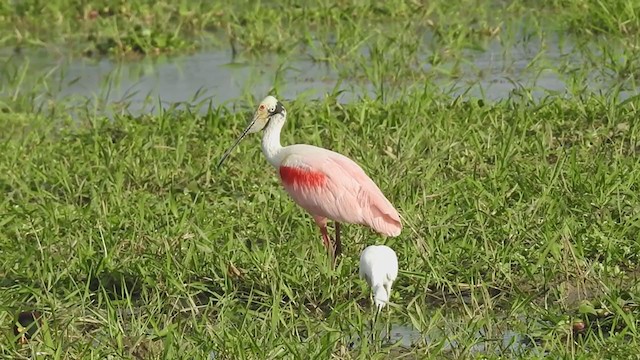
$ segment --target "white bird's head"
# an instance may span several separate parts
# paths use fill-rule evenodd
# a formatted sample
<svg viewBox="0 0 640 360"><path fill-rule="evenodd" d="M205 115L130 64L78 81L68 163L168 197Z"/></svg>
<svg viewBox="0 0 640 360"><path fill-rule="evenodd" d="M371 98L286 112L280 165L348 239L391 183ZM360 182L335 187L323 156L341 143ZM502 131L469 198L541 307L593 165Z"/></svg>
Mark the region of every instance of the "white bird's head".
<svg viewBox="0 0 640 360"><path fill-rule="evenodd" d="M223 155L217 166L219 168L230 153L240 142L246 135L258 132L262 130L266 127L273 117L282 115L283 119L286 115L286 110L282 104L273 96L269 95L262 100L249 123L245 129L235 142Z"/></svg>
<svg viewBox="0 0 640 360"><path fill-rule="evenodd" d="M382 310L385 306L389 300L389 295L383 285L380 284L373 287L374 302L378 310Z"/></svg>

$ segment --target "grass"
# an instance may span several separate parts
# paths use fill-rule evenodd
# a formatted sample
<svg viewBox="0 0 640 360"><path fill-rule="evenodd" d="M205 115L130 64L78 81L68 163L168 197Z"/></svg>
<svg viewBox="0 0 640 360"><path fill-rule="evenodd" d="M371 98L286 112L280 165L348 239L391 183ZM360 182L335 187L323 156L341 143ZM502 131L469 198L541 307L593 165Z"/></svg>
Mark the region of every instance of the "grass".
<svg viewBox="0 0 640 360"><path fill-rule="evenodd" d="M231 44L233 51L258 55L266 51L285 53L316 44L337 44L333 50L349 57L355 46L373 37L391 38L401 46L415 45L426 28L435 33L434 39L444 52L455 50L460 41L472 45L483 39L494 37L514 23L528 18L540 27L552 27L559 32L572 32L588 36L610 34L624 38L623 46L638 50L638 4L621 0L606 2L593 0L488 2L473 0L454 2L440 0L427 2L396 0L379 3L364 0L311 2L298 0L253 2L254 1L219 2L192 0L171 1L139 0L133 2L117 0L84 1L80 0L57 0L45 3L37 0L26 0L0 4L0 27L6 35L0 39L0 46L12 46L23 47L60 45L87 56L106 56L125 57L184 52L209 47L213 44Z"/></svg>
<svg viewBox="0 0 640 360"><path fill-rule="evenodd" d="M42 70L13 54L0 68L0 356L4 358L153 358L217 359L550 358L600 359L634 357L640 349L639 229L640 159L639 96L620 96L637 83L637 8L626 2L569 1L461 2L318 2L313 5L240 2L57 1L46 4L33 1L0 4L5 46L45 46L94 57L135 57L198 51L213 39L253 65L264 56L279 54L273 89L289 110L282 143L310 143L340 152L358 161L402 213L405 227L400 237L383 239L362 226L343 226L345 253L336 269L331 268L318 231L310 217L290 200L260 152L258 135L245 140L218 172L214 165L246 123L258 100L249 95L223 105L214 102L204 114L197 111L204 102L188 108L169 107L154 114L105 113L74 99L55 97L61 82L50 68ZM570 74L566 94L535 97L533 88L523 87L498 102L470 97L463 89L488 71L475 57L500 44L505 74L553 72ZM286 87L282 73L301 55L333 68L339 81L370 83L375 95L344 104L338 101L339 90L314 101L280 96ZM373 315L367 285L356 276L360 250L373 243L385 243L397 250L401 271L389 306L372 328ZM40 310L44 325L26 345L19 344L10 328L19 312ZM595 75L606 75L612 85L603 93L591 91L589 80ZM524 68L517 52L533 44L534 51ZM448 92L450 83L463 87L461 97Z"/></svg>
<svg viewBox="0 0 640 360"><path fill-rule="evenodd" d="M219 107L202 117L170 110L158 116L120 117L112 121L96 117L70 124L61 116L2 114L0 181L5 195L0 203L2 251L2 324L10 324L13 313L34 308L44 311L49 330L21 349L6 328L0 352L13 357L40 351L63 357L203 358L213 350L222 358L361 358L393 352L416 356L469 357L477 330L499 337L508 327L533 339L522 355L611 357L636 351L638 316L638 187L640 183L637 100L621 105L607 97L580 99L550 99L537 104L512 100L484 106L428 93L416 93L394 102L365 101L341 106L329 99L318 102L285 101L291 115L283 142L298 140L335 149L359 161L406 217L406 229L399 238L384 240L398 251L403 272L396 286L389 321L409 324L426 334L447 333L409 349L370 340L368 288L356 276L359 252L365 245L384 241L360 226L346 227L346 253L336 271L331 270L313 222L280 189L274 173L262 159L256 137L243 144L219 173L212 170L220 154L245 123L251 109L235 112ZM499 342L486 344L488 354L510 352ZM573 320L587 322L584 332L572 332ZM349 337L363 336L364 345Z"/></svg>

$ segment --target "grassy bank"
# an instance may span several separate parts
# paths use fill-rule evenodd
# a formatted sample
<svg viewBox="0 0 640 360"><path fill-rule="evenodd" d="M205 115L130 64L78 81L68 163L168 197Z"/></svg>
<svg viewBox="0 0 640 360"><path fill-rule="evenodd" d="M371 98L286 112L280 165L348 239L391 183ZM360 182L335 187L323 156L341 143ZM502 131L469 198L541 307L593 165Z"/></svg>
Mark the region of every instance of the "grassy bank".
<svg viewBox="0 0 640 360"><path fill-rule="evenodd" d="M59 0L48 2L26 0L17 2L4 2L0 7L0 27L5 35L0 40L0 46L48 46L55 45L74 48L77 53L92 56L133 56L166 53L181 53L215 44L228 46L230 42L236 51L255 54L265 52L289 52L317 42L337 44L332 51L343 51L345 56L355 47L371 38L380 36L403 46L420 44L425 30L432 31L439 46L450 48L459 43L473 44L482 39L494 37L514 27L522 28L522 19L529 19L528 31L540 32L544 28L563 33L576 33L588 37L605 34L623 37L630 48L637 48L638 40L640 5L621 0L606 2L593 0L492 2L472 0L453 2L441 0L424 2L397 0L380 3L368 1L322 1L318 2L298 1L275 2L233 1L224 2L206 1L167 1L145 0L132 1L104 0L90 2L79 0Z"/></svg>
<svg viewBox="0 0 640 360"><path fill-rule="evenodd" d="M345 229L345 255L336 271L330 269L314 223L287 198L260 152L257 137L246 142L219 173L211 166L244 124L251 110L232 112L223 107L202 117L172 111L158 117L118 118L114 123L92 117L78 124L61 126L62 117L2 115L0 182L4 196L0 202L1 302L8 313L0 313L0 323L8 325L14 312L35 307L45 312L49 330L27 348L15 345L7 329L0 346L3 355L58 351L66 357L101 358L106 356L204 358L212 350L221 358L276 358L283 354L296 354L301 358L355 358L387 353L457 357L470 356L476 330L500 337L507 327L533 340L523 351L530 357L545 351L552 357L586 354L603 357L636 353L637 334L638 190L640 180L637 101L619 105L604 97L547 101L537 104L513 100L485 106L428 94L414 94L392 103L362 102L344 106L328 100L309 103L286 100L291 115L283 142L299 141L325 146L349 155L362 164L408 220L402 236L386 241L398 251L403 272L397 284L389 321L398 324L407 323L428 334L444 328L449 334L413 348L389 348L368 340L370 313L368 291L356 275L359 252L365 245L383 241L367 230L353 225ZM499 340L486 345L488 353L508 354ZM363 336L366 346L351 344L355 335ZM572 331L574 321L585 324L583 332ZM452 350L444 345L449 341L459 342Z"/></svg>

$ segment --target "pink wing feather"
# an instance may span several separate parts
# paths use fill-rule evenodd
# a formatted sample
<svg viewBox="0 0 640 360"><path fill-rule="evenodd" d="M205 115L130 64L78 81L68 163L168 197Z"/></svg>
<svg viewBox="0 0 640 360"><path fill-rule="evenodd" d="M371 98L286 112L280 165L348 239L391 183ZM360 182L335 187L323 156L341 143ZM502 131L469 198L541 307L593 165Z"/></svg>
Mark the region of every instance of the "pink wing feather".
<svg viewBox="0 0 640 360"><path fill-rule="evenodd" d="M325 217L338 222L367 225L383 235L390 236L399 236L402 227L399 215L397 211L376 185L357 164L350 159L340 154L325 149L317 148L315 152L307 151L290 154L281 162L279 171L283 186L296 203L307 210L312 215Z"/></svg>

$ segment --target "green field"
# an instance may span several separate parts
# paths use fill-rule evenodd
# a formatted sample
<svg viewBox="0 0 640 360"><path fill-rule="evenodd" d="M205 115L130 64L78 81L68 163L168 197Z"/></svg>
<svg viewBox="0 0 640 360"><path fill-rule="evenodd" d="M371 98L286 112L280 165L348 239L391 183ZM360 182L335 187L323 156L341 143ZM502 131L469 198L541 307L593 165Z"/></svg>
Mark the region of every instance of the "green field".
<svg viewBox="0 0 640 360"><path fill-rule="evenodd" d="M640 352L640 104L636 85L640 68L640 5L632 1L375 1L264 2L73 0L0 2L0 226L0 359L397 359L537 358L632 359ZM222 49L259 70L268 60L284 70L299 58L331 68L338 81L368 86L369 94L348 102L339 101L339 89L311 99L306 96L280 96L292 90L276 73L270 93L279 97L289 113L281 142L314 144L343 153L360 164L402 214L405 228L398 238L384 238L359 225L343 225L343 255L333 269L312 219L288 197L260 150L258 134L247 138L217 171L216 162L248 122L259 101L268 94L246 90L232 102L191 104L199 109L170 106L153 113L133 114L117 106L100 108L53 96L57 80L32 64L38 52L122 63L134 63ZM368 286L358 278L358 257L366 245L386 243L397 251L401 270L391 300L375 323ZM480 59L497 45L507 74L528 77L562 74L565 92L546 92L524 85L497 99L464 93L464 88L492 76ZM19 312L41 311L43 326L26 344L19 344L11 329ZM524 44L537 44L525 65L518 62Z"/></svg>

